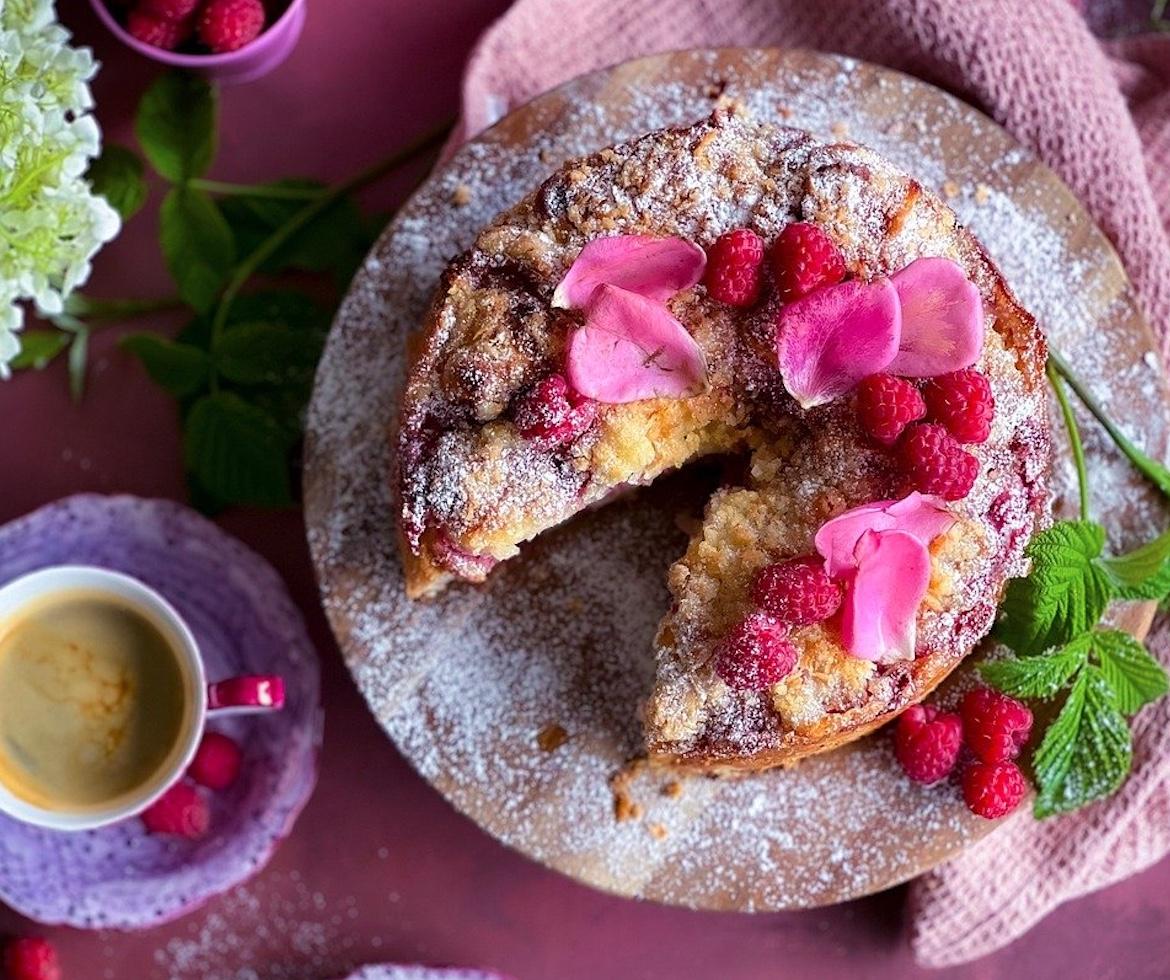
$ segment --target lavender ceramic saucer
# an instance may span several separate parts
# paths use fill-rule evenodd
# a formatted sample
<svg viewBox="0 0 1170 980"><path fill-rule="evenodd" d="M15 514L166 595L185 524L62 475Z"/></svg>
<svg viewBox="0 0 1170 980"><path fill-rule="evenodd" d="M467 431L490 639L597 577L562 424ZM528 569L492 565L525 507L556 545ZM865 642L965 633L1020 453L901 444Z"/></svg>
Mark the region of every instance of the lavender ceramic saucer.
<svg viewBox="0 0 1170 980"><path fill-rule="evenodd" d="M376 964L363 967L348 975L344 980L511 980L505 975L490 971L472 969L431 967L418 965L390 964Z"/></svg>
<svg viewBox="0 0 1170 980"><path fill-rule="evenodd" d="M277 573L263 559L205 519L173 502L83 494L62 500L0 528L0 583L45 566L65 563L98 565L127 573L151 585L172 602L193 629L211 676L279 672L287 682L285 710L269 716L216 719L212 727L236 739L245 750L241 776L226 792L211 794L211 831L202 841L190 841L148 835L137 819L89 832L65 833L30 827L0 815L0 900L38 922L86 928L145 928L176 918L251 876L264 866L308 800L314 786L323 725L318 658L300 616Z"/></svg>

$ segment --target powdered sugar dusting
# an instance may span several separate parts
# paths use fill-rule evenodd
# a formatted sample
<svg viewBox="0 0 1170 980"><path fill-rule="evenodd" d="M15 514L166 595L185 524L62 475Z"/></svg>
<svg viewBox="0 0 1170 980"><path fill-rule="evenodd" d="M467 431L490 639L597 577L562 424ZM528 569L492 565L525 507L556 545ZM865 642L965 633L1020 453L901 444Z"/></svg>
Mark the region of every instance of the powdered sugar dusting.
<svg viewBox="0 0 1170 980"><path fill-rule="evenodd" d="M1087 378L1103 379L1127 400L1115 407L1142 443L1162 447L1161 383L1108 249L1075 205L1031 159L973 111L911 79L849 61L797 53L742 53L674 55L649 84L638 70L590 77L527 111L535 126L522 145L501 145L499 132L460 150L447 170L433 178L375 249L341 311L322 364L310 418L306 510L326 606L356 678L383 726L425 778L493 834L547 864L611 891L709 908L772 909L839 900L887 886L930 866L987 831L989 825L967 814L952 787L919 788L897 776L887 740L879 736L785 770L734 781L687 779L679 796L662 792L668 776L643 769L632 775L628 789L643 818L615 823L607 780L641 746L636 710L650 684L652 635L668 600L662 574L686 544L673 519L692 510L705 496L689 477L670 480L544 536L480 587L454 587L427 604L404 600L390 495L390 425L402 379L404 336L418 324L441 270L498 211L520 199L564 159L642 132L703 117L721 92L741 98L761 118L867 143L940 192L982 240L1021 299ZM1126 540L1152 529L1158 513L1119 460L1092 436L1096 504ZM551 752L539 747L536 736L552 723L564 727L569 739ZM1071 499L1070 468L1062 463L1056 478L1063 498Z"/></svg>

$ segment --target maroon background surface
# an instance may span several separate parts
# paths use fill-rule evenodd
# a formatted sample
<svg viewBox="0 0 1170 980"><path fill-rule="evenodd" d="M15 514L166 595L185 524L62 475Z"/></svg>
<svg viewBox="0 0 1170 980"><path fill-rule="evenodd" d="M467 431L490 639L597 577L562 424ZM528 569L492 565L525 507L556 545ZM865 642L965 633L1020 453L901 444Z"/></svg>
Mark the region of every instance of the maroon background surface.
<svg viewBox="0 0 1170 980"><path fill-rule="evenodd" d="M305 614L322 659L327 720L320 786L294 832L262 875L242 889L171 925L135 935L40 929L0 906L0 934L46 933L58 944L68 978L141 978L179 976L331 977L364 962L391 960L493 966L524 980L606 978L908 977L918 975L902 934L904 888L822 911L754 916L689 912L617 899L590 890L509 852L456 813L411 771L376 725L347 675L319 608L299 514L233 511L219 521L278 567ZM344 177L456 110L459 68L477 33L507 5L503 0L349 0L341 4L315 0L302 42L290 61L263 81L224 91L220 155L212 177L256 182L290 175ZM114 345L116 330L95 337L88 395L80 409L69 402L63 365L0 385L0 519L8 520L63 495L83 490L183 497L177 416L172 402ZM974 965L941 974L976 978L1039 977L1170 977L1170 861L1057 911L1015 945ZM132 108L155 68L106 36L81 0L59 0L62 18L106 65L94 89L107 138L130 143ZM158 194L99 260L88 292L103 296L167 295L170 291L154 237ZM378 187L370 204L388 208L418 175L405 174Z"/></svg>

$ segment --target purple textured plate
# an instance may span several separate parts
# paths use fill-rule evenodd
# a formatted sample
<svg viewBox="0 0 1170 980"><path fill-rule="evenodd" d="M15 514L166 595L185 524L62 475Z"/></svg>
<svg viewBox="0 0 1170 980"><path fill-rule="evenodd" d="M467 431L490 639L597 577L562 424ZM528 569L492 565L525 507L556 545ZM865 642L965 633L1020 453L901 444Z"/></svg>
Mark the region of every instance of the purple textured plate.
<svg viewBox="0 0 1170 980"><path fill-rule="evenodd" d="M173 502L83 494L62 500L0 528L0 583L45 566L66 563L99 565L135 576L161 592L185 617L201 646L210 678L246 673L281 673L286 681L287 699L284 711L267 716L217 719L209 726L238 740L245 751L241 776L228 791L208 794L212 810L211 831L205 839L193 842L146 834L137 818L92 832L65 833L37 828L0 816L0 900L34 920L83 928L144 928L174 919L261 870L291 827L313 790L323 726L318 659L299 615L277 573L263 559L205 519Z"/></svg>
<svg viewBox="0 0 1170 980"><path fill-rule="evenodd" d="M377 964L363 967L348 975L344 980L510 980L507 976L491 971L475 969L429 967L418 965L389 964Z"/></svg>

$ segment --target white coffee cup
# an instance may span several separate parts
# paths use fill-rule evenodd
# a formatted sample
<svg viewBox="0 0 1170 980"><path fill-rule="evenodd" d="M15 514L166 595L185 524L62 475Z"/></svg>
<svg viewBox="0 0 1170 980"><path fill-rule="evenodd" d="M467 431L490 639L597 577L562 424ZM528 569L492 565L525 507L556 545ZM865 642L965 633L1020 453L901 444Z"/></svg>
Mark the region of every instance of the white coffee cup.
<svg viewBox="0 0 1170 980"><path fill-rule="evenodd" d="M198 747L209 715L247 714L279 710L284 704L284 681L276 675L241 676L209 684L199 647L189 627L172 605L151 587L128 575L92 566L54 566L25 575L0 588L0 627L35 603L72 592L104 593L132 607L160 631L182 666L186 708L183 726L165 761L143 785L107 808L96 807L74 812L37 806L11 792L0 779L0 812L24 822L56 830L79 831L105 826L141 813L185 775Z"/></svg>

